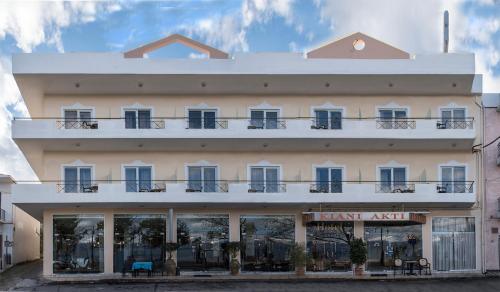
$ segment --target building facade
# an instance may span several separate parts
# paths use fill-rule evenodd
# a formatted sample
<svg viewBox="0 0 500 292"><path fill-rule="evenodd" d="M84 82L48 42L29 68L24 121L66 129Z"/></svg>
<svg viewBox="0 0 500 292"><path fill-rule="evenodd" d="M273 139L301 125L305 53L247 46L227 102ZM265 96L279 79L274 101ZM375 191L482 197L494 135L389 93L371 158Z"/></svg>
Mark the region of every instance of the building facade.
<svg viewBox="0 0 500 292"><path fill-rule="evenodd" d="M483 94L484 115L485 117L484 138L485 145L484 152L484 167L485 189L485 206L484 210L485 216L485 237L484 241L486 254L486 270L496 271L500 270L500 236L499 232L500 224L500 143L498 139L500 135L500 94Z"/></svg>
<svg viewBox="0 0 500 292"><path fill-rule="evenodd" d="M11 189L12 185L16 183L14 179L8 175L0 174L0 204L1 208L0 215L0 250L1 254L0 263L0 273L16 264L29 261L35 260L40 258L40 222L21 209L12 204L12 196Z"/></svg>
<svg viewBox="0 0 500 292"><path fill-rule="evenodd" d="M228 242L239 241L243 244L239 255L242 273L291 272L290 249L295 242L306 244L308 254L307 273L350 273L349 242L355 237L363 238L368 246L367 273L383 273L390 270L394 259L414 260L426 258L435 272L479 272L483 267L481 243L481 153L470 150L481 141L480 76L475 75L473 54L411 55L365 35L357 33L304 54L290 53L237 53L233 56L181 36L174 35L125 53L19 54L13 58L13 72L32 118L13 120L12 136L43 183L39 184L17 184L14 189L14 201L18 206L44 222L44 276L72 273L128 273L135 262L150 262L159 268L167 256L165 242L178 242L180 247L174 256L182 273L228 273L230 257L224 249ZM143 55L175 42L181 43L209 56L204 59L146 59Z"/></svg>

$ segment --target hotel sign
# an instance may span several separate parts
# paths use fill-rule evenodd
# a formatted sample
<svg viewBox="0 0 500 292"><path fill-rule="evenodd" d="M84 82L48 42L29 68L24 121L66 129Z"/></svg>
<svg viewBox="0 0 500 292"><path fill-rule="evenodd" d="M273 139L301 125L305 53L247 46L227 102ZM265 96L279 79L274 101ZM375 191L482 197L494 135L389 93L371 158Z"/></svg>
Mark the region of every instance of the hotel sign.
<svg viewBox="0 0 500 292"><path fill-rule="evenodd" d="M425 216L421 214L408 212L308 212L303 214L303 223L314 222L337 221L411 221L417 223L425 224Z"/></svg>

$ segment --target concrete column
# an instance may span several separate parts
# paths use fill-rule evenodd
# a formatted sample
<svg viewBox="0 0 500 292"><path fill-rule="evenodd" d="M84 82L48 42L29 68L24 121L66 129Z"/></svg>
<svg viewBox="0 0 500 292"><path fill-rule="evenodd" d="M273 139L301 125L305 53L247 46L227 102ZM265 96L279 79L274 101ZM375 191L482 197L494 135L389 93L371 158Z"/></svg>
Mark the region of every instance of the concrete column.
<svg viewBox="0 0 500 292"><path fill-rule="evenodd" d="M114 230L114 226L113 219L114 221L113 211L109 210L104 212L104 274L112 274L114 269L113 254Z"/></svg>
<svg viewBox="0 0 500 292"><path fill-rule="evenodd" d="M43 248L43 276L49 276L53 274L53 264L52 266L53 260L53 216L51 211L44 211L43 216L43 243L44 241Z"/></svg>
<svg viewBox="0 0 500 292"><path fill-rule="evenodd" d="M240 235L240 217L241 213L239 212L230 212L229 217L229 241L239 241L241 240ZM238 250L237 256L236 258L238 259L241 264L241 254Z"/></svg>
<svg viewBox="0 0 500 292"><path fill-rule="evenodd" d="M302 219L302 213L300 212L295 215L296 219L295 220L295 242L298 243L306 245L306 226L304 226Z"/></svg>
<svg viewBox="0 0 500 292"><path fill-rule="evenodd" d="M354 224L354 237L358 238L362 238L364 241L364 221L355 221Z"/></svg>
<svg viewBox="0 0 500 292"><path fill-rule="evenodd" d="M432 248L432 217L428 215L426 217L426 224L422 225L422 255L425 259L426 257L430 263L433 263L432 254L431 252Z"/></svg>

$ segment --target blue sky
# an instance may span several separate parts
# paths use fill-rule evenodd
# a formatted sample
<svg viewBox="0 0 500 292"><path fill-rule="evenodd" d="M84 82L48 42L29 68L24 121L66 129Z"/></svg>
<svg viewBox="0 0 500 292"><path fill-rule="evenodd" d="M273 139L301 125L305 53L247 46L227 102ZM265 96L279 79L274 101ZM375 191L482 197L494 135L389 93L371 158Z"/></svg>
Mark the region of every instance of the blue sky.
<svg viewBox="0 0 500 292"><path fill-rule="evenodd" d="M33 179L34 175L20 152L10 138L10 121L13 116L24 116L28 114L11 74L11 54L21 52L126 51L173 33L180 33L230 53L242 51L258 52L265 51L293 51L302 52L331 40L360 31L414 54L437 53L442 50L442 15L444 10L450 10L450 52L476 52L476 66L478 71L484 75L485 92L500 92L500 0L442 0L377 0L170 0L165 1L89 1L81 2L43 1L0 1L0 173L9 173L20 179ZM196 53L179 45L175 45L151 55L150 57L200 57Z"/></svg>

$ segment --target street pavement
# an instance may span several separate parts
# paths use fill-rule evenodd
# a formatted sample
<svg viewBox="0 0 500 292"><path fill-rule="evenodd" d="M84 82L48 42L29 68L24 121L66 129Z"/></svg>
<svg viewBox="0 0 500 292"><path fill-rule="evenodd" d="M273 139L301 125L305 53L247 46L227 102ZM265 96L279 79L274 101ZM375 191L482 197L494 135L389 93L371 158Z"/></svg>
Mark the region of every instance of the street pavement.
<svg viewBox="0 0 500 292"><path fill-rule="evenodd" d="M418 291L433 292L469 292L473 291L488 292L500 292L500 277L457 279L407 280L394 281L388 280L360 280L356 281L335 279L325 280L288 281L284 280L276 281L235 281L223 282L205 281L181 282L159 283L129 283L111 284L103 283L69 284L58 284L48 283L40 278L42 262L38 261L17 266L0 275L0 291L58 291L62 292L99 291L180 291L184 292L203 291L287 291L313 292L324 291L347 292L365 291L376 292L414 292Z"/></svg>

